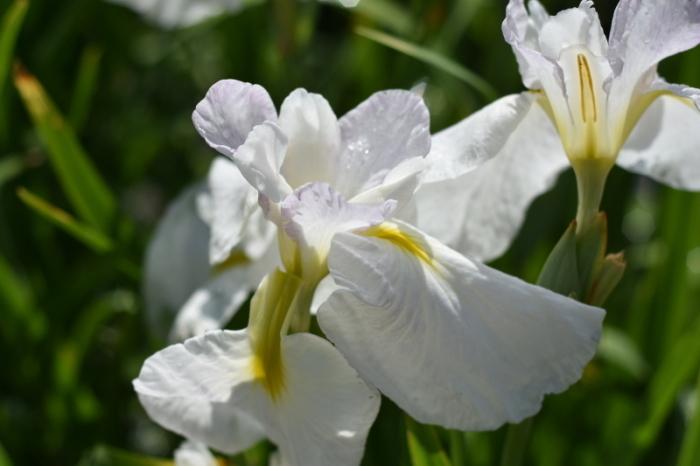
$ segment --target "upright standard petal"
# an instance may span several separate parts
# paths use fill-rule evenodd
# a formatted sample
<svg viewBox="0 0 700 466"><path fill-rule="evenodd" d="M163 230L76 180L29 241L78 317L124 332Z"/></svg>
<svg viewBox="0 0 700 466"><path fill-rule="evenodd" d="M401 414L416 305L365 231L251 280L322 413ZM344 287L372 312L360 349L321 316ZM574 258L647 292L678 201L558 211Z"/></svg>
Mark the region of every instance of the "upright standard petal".
<svg viewBox="0 0 700 466"><path fill-rule="evenodd" d="M539 105L532 105L523 119L505 99L491 105L504 105L503 112L496 108L483 114L489 107L443 133L437 133L441 140L437 147L451 148L450 140L454 131L455 142L460 141L460 133L455 130L473 128L475 137L472 148L465 150L458 167L462 167L462 175L457 178L421 184L415 195L418 227L460 252L483 261L495 259L508 248L523 222L528 208L534 199L553 185L557 176L569 165L560 140L552 123ZM500 122L494 117L502 114L505 118ZM495 151L495 155L488 159L488 151ZM450 204L450 209L434 207Z"/></svg>
<svg viewBox="0 0 700 466"><path fill-rule="evenodd" d="M341 141L340 127L336 116L327 100L322 95L310 93L303 89L297 89L288 96L283 103L280 110L279 125L288 139L287 153L282 168L282 173L289 184L293 187L298 187L308 182L314 181L332 183L336 172L336 163Z"/></svg>
<svg viewBox="0 0 700 466"><path fill-rule="evenodd" d="M203 100L198 103L192 117L195 128L210 146L225 156L233 158L236 151L254 127L266 121L276 121L277 116L275 107L267 91L261 86L230 79L219 81L211 86Z"/></svg>
<svg viewBox="0 0 700 466"><path fill-rule="evenodd" d="M329 271L341 289L334 292L317 312L321 328L358 372L418 421L466 430L494 429L506 422L517 422L539 411L544 394L561 392L580 378L584 366L594 355L605 311L580 303L474 262L405 224L386 224L365 235L342 233L335 237L329 258Z"/></svg>
<svg viewBox="0 0 700 466"><path fill-rule="evenodd" d="M151 326L157 334L165 337L177 312L193 291L203 284L209 277L210 269L207 254L209 239L209 229L197 213L196 198L206 190L201 183L187 189L174 200L160 221L146 252L144 271L144 291L147 314Z"/></svg>
<svg viewBox="0 0 700 466"><path fill-rule="evenodd" d="M649 176L654 179L678 189L700 190L700 113L695 105L688 99L683 99L673 96L661 96L653 103L642 116L621 152L617 160L618 165L634 172ZM686 94L690 95L692 91L688 90Z"/></svg>
<svg viewBox="0 0 700 466"><path fill-rule="evenodd" d="M273 401L255 376L251 363L252 353L247 332L216 331L169 347L148 359L134 385L140 399L150 416L164 427L228 453L241 451L264 435L277 445L285 462L291 466L356 466L360 463L368 431L377 414L380 396L364 382L330 343L310 334L296 334L284 338L285 392Z"/></svg>
<svg viewBox="0 0 700 466"><path fill-rule="evenodd" d="M391 170L405 160L416 157L426 157L430 148L429 113L421 96L409 91L391 90L376 93L340 119L343 149L336 163L337 170L332 186L348 199L362 192L380 185Z"/></svg>

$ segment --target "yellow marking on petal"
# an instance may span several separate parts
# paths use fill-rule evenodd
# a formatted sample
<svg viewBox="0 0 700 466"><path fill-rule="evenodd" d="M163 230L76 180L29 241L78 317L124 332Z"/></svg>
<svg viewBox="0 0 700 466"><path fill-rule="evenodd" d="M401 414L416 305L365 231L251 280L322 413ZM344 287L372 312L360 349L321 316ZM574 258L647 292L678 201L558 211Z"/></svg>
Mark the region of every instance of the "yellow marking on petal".
<svg viewBox="0 0 700 466"><path fill-rule="evenodd" d="M301 279L291 274L277 269L264 279L255 294L251 302L250 320L248 325L252 354L250 368L254 377L264 388L273 400L278 400L285 390L285 372L282 343L282 339L286 333L289 322L289 317L301 285Z"/></svg>
<svg viewBox="0 0 700 466"><path fill-rule="evenodd" d="M222 273L231 268L235 267L249 264L251 262L250 260L243 251L233 251L228 257L227 259L220 263L213 266L212 269L212 274L217 275Z"/></svg>
<svg viewBox="0 0 700 466"><path fill-rule="evenodd" d="M420 260L431 267L435 268L435 263L428 246L422 240L411 235L403 231L396 225L392 223L386 222L364 231L364 235L378 238L386 240L390 242L404 251Z"/></svg>
<svg viewBox="0 0 700 466"><path fill-rule="evenodd" d="M592 121L596 123L598 116L596 97L594 89L594 85L590 68L588 61L584 54L578 54L577 57L578 72L579 76L580 96L581 115L584 122L588 122L589 112L592 112Z"/></svg>

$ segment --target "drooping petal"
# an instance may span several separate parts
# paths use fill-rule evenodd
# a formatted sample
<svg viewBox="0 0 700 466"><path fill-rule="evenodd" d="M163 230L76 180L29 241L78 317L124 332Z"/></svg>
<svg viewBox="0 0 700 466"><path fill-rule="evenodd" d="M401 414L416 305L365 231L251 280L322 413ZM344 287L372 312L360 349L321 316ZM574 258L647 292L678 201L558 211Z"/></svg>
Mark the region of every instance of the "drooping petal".
<svg viewBox="0 0 700 466"><path fill-rule="evenodd" d="M281 205L282 216L285 221L284 229L288 235L302 247L302 261L307 262L303 266L311 270L316 269L315 262L324 263L333 236L338 232L366 229L372 226L380 224L392 214L396 206L396 202L392 200L374 204L349 203L327 183L309 183L288 196Z"/></svg>
<svg viewBox="0 0 700 466"><path fill-rule="evenodd" d="M239 146L244 143L248 135L255 126L267 121L276 121L277 117L274 105L267 91L261 86L230 79L219 81L211 86L203 100L198 103L192 116L193 123L199 133L211 147L227 157L233 158Z"/></svg>
<svg viewBox="0 0 700 466"><path fill-rule="evenodd" d="M634 172L649 176L658 181L679 189L700 190L700 112L689 98L684 99L667 95L658 98L645 112L625 144L617 160L618 165ZM686 88L686 96L693 97L692 89ZM695 90L695 97L700 96L700 91Z"/></svg>
<svg viewBox="0 0 700 466"><path fill-rule="evenodd" d="M340 149L340 129L336 115L325 98L318 94L309 93L303 89L297 89L288 96L283 103L280 110L279 123L280 127L288 139L287 153L282 168L282 173L289 184L295 188L312 181L333 182L336 170L337 153Z"/></svg>
<svg viewBox="0 0 700 466"><path fill-rule="evenodd" d="M423 184L457 178L467 173L498 154L532 106L535 97L530 93L522 93L507 96L499 99L454 125L433 135L431 149L426 161L429 167L423 177Z"/></svg>
<svg viewBox="0 0 700 466"><path fill-rule="evenodd" d="M265 433L262 425L241 408L241 400L249 398L254 384L253 375L250 366L250 347L246 332L214 331L168 347L154 354L146 360L137 379L132 383L140 401L149 416L160 425L187 438L204 443L222 452L234 453L244 450L263 438Z"/></svg>
<svg viewBox="0 0 700 466"><path fill-rule="evenodd" d="M545 394L561 392L580 378L584 366L593 356L600 333L604 312L507 275L470 260L403 223L381 227L374 237L342 232L334 240L329 259L330 273L340 287L319 309L318 317L321 328L359 373L418 421L466 430L494 429L506 422L517 422L538 412Z"/></svg>
<svg viewBox="0 0 700 466"><path fill-rule="evenodd" d="M207 181L208 190L198 199L200 215L210 225L211 233L209 252L209 259L212 264L218 264L228 259L232 252L241 242L246 232L246 226L253 211L259 209L257 192L243 177L236 165L229 160L217 157L213 162L210 168Z"/></svg>
<svg viewBox="0 0 700 466"><path fill-rule="evenodd" d="M277 445L289 466L356 466L360 463L368 431L378 411L380 396L364 382L330 343L311 334L296 334L284 338L285 390L281 397L273 401L259 382L255 380L251 362L252 353L247 332L215 331L167 348L148 359L134 385L142 403L151 417L165 427L195 440L199 440L221 451L233 453L242 450L264 435Z"/></svg>
<svg viewBox="0 0 700 466"><path fill-rule="evenodd" d="M287 141L286 137L275 123L267 122L257 126L250 132L244 144L240 146L233 159L243 176L258 192L267 202L279 203L286 196L293 191L280 173L280 169L283 162L287 146Z"/></svg>
<svg viewBox="0 0 700 466"><path fill-rule="evenodd" d="M175 466L218 466L216 459L205 445L199 442L185 441L178 448L175 452L174 458L175 462Z"/></svg>
<svg viewBox="0 0 700 466"><path fill-rule="evenodd" d="M497 155L455 179L424 184L420 186L414 197L417 209L417 226L462 253L483 261L495 259L506 250L519 230L529 206L534 199L552 186L558 174L568 166L568 161L564 153L560 139L550 120L539 105L533 105L516 128L511 125L517 118L506 119L505 129L513 128L512 133L508 139L498 137L500 132L492 129L481 132L487 137L482 147L477 143L474 160L486 158L478 153L482 150L497 150ZM479 113L470 118L482 118ZM464 163L462 167L470 167L469 163ZM470 157L464 157L465 161L470 162ZM435 208L446 205L450 208ZM449 146L447 138L444 145ZM499 144L504 144L499 151Z"/></svg>
<svg viewBox="0 0 700 466"><path fill-rule="evenodd" d="M245 3L240 0L199 0L195 2L188 0L110 0L111 2L127 6L138 12L151 21L165 28L187 27L198 23L212 17L228 12L235 12L241 9Z"/></svg>
<svg viewBox="0 0 700 466"><path fill-rule="evenodd" d="M169 207L158 225L146 252L144 271L145 278L144 285L145 302L150 325L157 335L166 336L176 314L189 295L206 281L209 275L209 262L206 258L209 240L209 230L198 214L195 200L205 189L201 183L185 190Z"/></svg>
<svg viewBox="0 0 700 466"><path fill-rule="evenodd" d="M331 185L348 199L358 194L381 184L389 172L405 160L416 157L425 157L430 150L429 112L420 96L410 91L390 90L376 93L341 118L340 122L343 149L336 163L337 171L335 181Z"/></svg>

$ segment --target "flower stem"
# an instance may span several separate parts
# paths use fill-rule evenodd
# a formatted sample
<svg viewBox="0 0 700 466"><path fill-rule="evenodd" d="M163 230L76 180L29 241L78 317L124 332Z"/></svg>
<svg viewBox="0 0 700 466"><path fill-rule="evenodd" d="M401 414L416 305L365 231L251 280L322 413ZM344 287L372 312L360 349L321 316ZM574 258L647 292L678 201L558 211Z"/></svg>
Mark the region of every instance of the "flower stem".
<svg viewBox="0 0 700 466"><path fill-rule="evenodd" d="M577 234L585 233L594 223L597 217L602 199L608 174L611 168L610 160L603 158L588 158L571 161L576 175L578 195L578 205L576 218L577 224Z"/></svg>
<svg viewBox="0 0 700 466"><path fill-rule="evenodd" d="M501 460L501 466L518 466L522 465L527 447L530 441L532 426L534 422L534 417L531 417L518 424L513 424L508 427L506 439Z"/></svg>

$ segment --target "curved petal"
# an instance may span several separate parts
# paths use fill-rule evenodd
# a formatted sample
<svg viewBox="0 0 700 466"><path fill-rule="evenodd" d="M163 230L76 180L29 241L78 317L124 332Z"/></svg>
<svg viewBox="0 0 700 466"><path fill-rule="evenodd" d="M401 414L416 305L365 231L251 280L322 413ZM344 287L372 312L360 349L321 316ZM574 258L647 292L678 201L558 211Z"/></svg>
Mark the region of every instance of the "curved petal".
<svg viewBox="0 0 700 466"><path fill-rule="evenodd" d="M215 331L167 348L148 359L134 385L142 403L151 417L166 428L230 453L240 451L260 438L263 433L278 446L282 455L290 466L356 466L360 463L367 434L379 408L379 395L363 381L329 342L309 334L297 334L285 337L283 347L285 374L285 390L279 399L273 401L260 383L255 380L251 362L252 353L247 332Z"/></svg>
<svg viewBox="0 0 700 466"><path fill-rule="evenodd" d="M671 96L661 96L646 111L628 139L617 160L618 165L634 172L649 176L658 181L679 189L700 190L700 112L691 102Z"/></svg>
<svg viewBox="0 0 700 466"><path fill-rule="evenodd" d="M545 394L561 392L580 378L584 366L593 357L600 333L604 312L512 277L470 260L405 224L397 224L377 238L343 232L336 236L329 258L330 272L340 287L319 309L318 317L321 328L358 372L418 421L466 430L494 429L506 422L517 422L538 412Z"/></svg>
<svg viewBox="0 0 700 466"><path fill-rule="evenodd" d="M527 114L534 101L534 96L529 92L506 96L492 103L456 124L433 135L431 150L426 159L429 166L423 177L423 182L428 183L457 178L467 173L498 154L509 138Z"/></svg>
<svg viewBox="0 0 700 466"><path fill-rule="evenodd" d="M282 168L282 172L289 185L295 188L312 181L326 182L331 183L334 179L336 168L335 164L341 141L340 129L336 115L325 98L318 94L309 93L303 89L297 89L288 96L283 103L280 110L279 125L288 139L288 146L286 156Z"/></svg>
<svg viewBox="0 0 700 466"><path fill-rule="evenodd" d="M250 346L246 332L214 331L168 347L154 354L146 360L138 377L133 384L141 403L150 417L162 426L187 438L204 443L225 453L235 453L244 450L265 437L263 427L251 416L240 408L241 399L248 397L254 379L250 366Z"/></svg>
<svg viewBox="0 0 700 466"><path fill-rule="evenodd" d="M246 226L253 211L260 209L257 202L258 195L255 189L248 183L234 163L218 156L212 163L209 171L207 183L208 191L202 194L198 200L200 213L203 219L210 225L211 233L209 252L209 259L212 264L218 264L228 259L232 252L241 242L246 233Z"/></svg>
<svg viewBox="0 0 700 466"><path fill-rule="evenodd" d="M204 99L198 103L192 117L195 128L210 146L225 156L233 158L239 146L244 143L248 135L255 126L267 121L276 121L277 117L275 107L267 91L261 86L230 79L219 81L210 87Z"/></svg>
<svg viewBox="0 0 700 466"><path fill-rule="evenodd" d="M204 190L204 186L199 184L185 190L173 201L160 221L146 251L144 269L144 293L148 319L153 331L165 337L177 312L190 294L205 282L209 275L209 263L207 259L207 252L209 240L209 229L199 216L197 210L196 199Z"/></svg>
<svg viewBox="0 0 700 466"><path fill-rule="evenodd" d="M149 20L165 28L171 28L191 26L212 17L228 12L235 12L241 9L244 4L241 0L201 0L194 2L187 0L111 0L109 1L129 7L143 15Z"/></svg>
<svg viewBox="0 0 700 466"><path fill-rule="evenodd" d="M218 466L218 463L207 447L202 443L190 441L184 441L175 452L174 457L175 466Z"/></svg>
<svg viewBox="0 0 700 466"><path fill-rule="evenodd" d="M389 90L375 93L340 119L343 149L337 161L336 179L331 185L348 199L358 194L381 184L391 170L405 160L416 157L426 157L430 148L429 113L422 98L414 92L398 90Z"/></svg>
<svg viewBox="0 0 700 466"><path fill-rule="evenodd" d="M496 156L458 178L421 185L415 195L418 227L455 249L479 260L488 261L500 256L509 246L524 220L527 209L534 199L553 185L559 173L569 166L560 139L550 120L539 105L533 105ZM449 209L434 207L448 205Z"/></svg>

